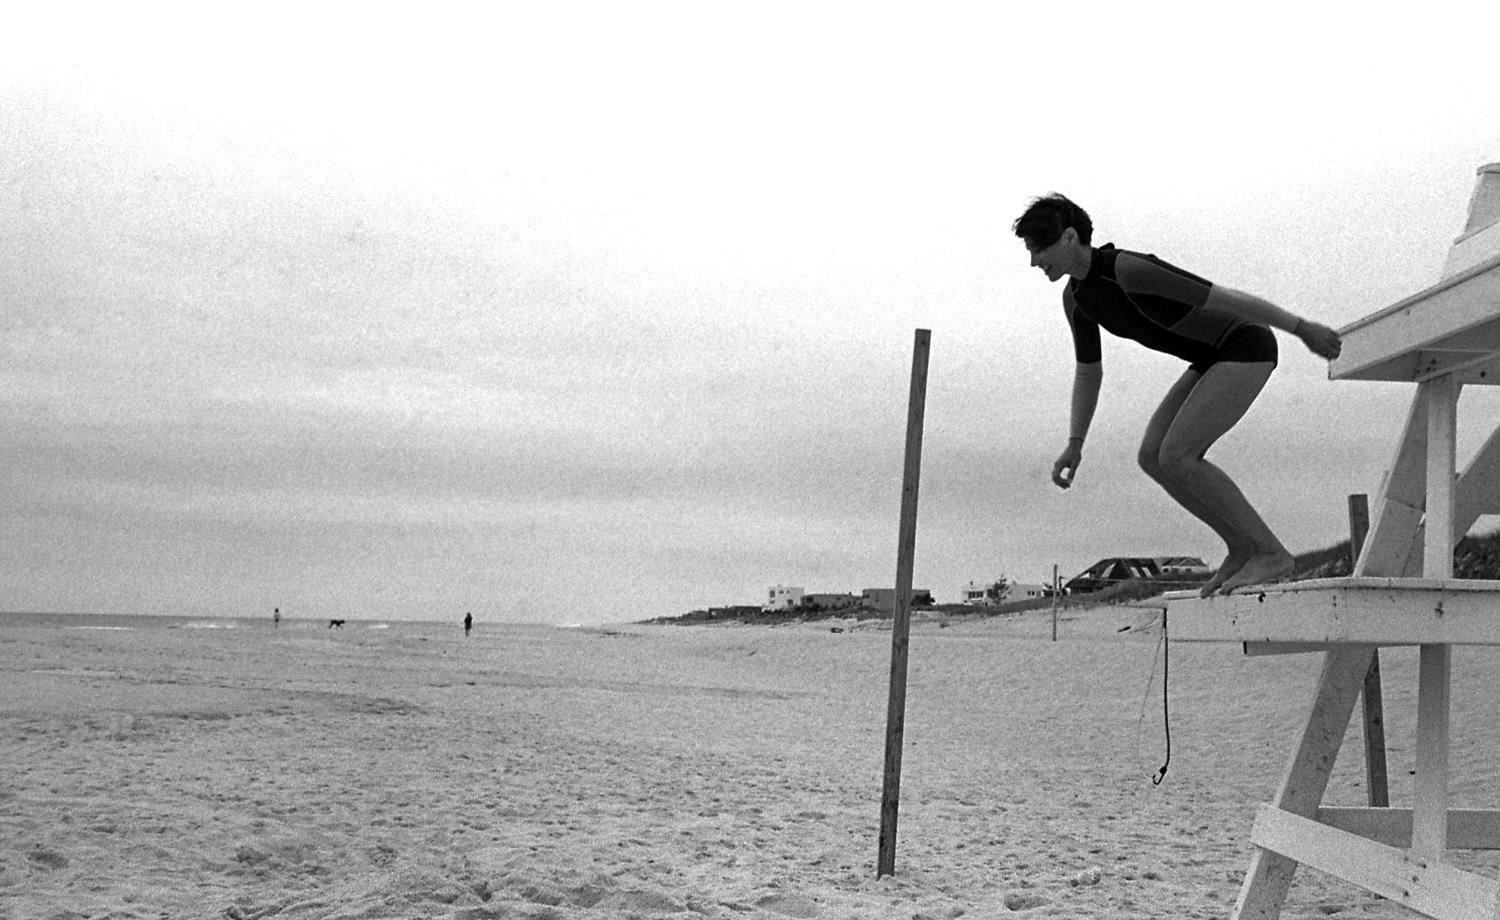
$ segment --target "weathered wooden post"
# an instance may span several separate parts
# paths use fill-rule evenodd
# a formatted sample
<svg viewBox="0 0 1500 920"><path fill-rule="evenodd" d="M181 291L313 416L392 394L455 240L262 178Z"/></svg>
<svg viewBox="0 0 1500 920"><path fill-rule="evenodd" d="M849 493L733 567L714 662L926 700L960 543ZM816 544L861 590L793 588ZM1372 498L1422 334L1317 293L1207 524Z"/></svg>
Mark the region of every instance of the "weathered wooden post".
<svg viewBox="0 0 1500 920"><path fill-rule="evenodd" d="M1054 563L1053 582L1053 589L1051 613L1051 640L1055 642L1057 639L1057 630L1060 600L1058 566Z"/></svg>
<svg viewBox="0 0 1500 920"><path fill-rule="evenodd" d="M1372 657L1364 682L1362 694L1363 706L1368 800L1370 807L1389 807L1387 763L1383 718L1383 706L1379 654L1378 648ZM1347 497L1351 539L1351 573L1357 564L1369 526L1368 496L1364 494L1352 494Z"/></svg>
<svg viewBox="0 0 1500 920"><path fill-rule="evenodd" d="M898 539L898 555L892 629L892 652L877 877L894 874L903 740L911 602L920 466L930 334L930 330L918 329L915 334Z"/></svg>

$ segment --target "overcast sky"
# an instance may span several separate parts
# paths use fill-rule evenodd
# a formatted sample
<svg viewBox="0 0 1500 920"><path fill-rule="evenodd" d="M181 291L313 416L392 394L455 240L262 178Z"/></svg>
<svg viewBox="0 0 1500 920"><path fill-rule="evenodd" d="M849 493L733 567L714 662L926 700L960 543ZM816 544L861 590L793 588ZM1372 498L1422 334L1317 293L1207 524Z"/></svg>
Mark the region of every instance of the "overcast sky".
<svg viewBox="0 0 1500 920"><path fill-rule="evenodd" d="M915 582L950 602L971 577L1038 582L1117 554L1198 554L1216 564L1223 547L1136 470L1135 447L1147 418L1182 366L1117 339L1106 341L1104 398L1074 489L1057 491L1048 473L1066 438L1072 358L1059 290L1033 268L1008 225L1033 195L1062 190L1093 213L1097 240L1150 253L1339 327L1435 282L1482 163L1500 160L1493 8L1425 3L1384 19L1367 4L1201 4L988 4L989 13L933 4L536 4L408 7L227 4L59 8L8 21L0 42L0 285L4 320L0 386L0 610L455 619L599 623L760 600L773 583L837 592L893 584L913 330L933 330ZM1283 336L1281 366L1254 410L1214 452L1294 552L1344 539L1348 492L1376 492L1411 394L1405 385L1327 382L1325 364ZM1496 402L1479 392L1463 399L1461 452L1471 452L1494 423Z"/></svg>

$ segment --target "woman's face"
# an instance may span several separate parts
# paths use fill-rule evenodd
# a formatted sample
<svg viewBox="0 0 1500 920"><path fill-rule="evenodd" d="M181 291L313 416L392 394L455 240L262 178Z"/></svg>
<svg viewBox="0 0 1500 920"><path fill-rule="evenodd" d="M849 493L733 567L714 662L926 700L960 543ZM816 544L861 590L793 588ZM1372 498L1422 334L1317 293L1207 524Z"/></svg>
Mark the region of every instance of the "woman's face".
<svg viewBox="0 0 1500 920"><path fill-rule="evenodd" d="M1075 230L1070 227L1064 230L1062 236L1052 244L1044 247L1036 247L1030 240L1026 241L1026 247L1031 256L1030 264L1042 270L1050 281L1054 282L1078 268L1081 263L1080 253L1081 247Z"/></svg>

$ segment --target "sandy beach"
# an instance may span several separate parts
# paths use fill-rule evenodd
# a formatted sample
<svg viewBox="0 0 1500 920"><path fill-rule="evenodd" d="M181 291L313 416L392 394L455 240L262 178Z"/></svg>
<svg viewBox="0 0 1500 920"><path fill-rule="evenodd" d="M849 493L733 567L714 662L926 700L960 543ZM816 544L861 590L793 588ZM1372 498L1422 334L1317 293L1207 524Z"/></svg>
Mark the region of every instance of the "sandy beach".
<svg viewBox="0 0 1500 920"><path fill-rule="evenodd" d="M29 918L756 918L1227 917L1251 849L1246 838L1256 805L1272 794L1316 672L1317 656L1245 658L1236 646L1170 646L1171 764L1160 786L1151 781L1163 759L1161 650L1148 611L1109 610L1070 614L1054 644L1045 614L916 627L912 640L897 876L875 879L890 633L872 623L753 627L638 626L584 629L480 625L468 641L456 623L367 628L117 629L0 628L0 728L7 760L0 805L0 917ZM1454 806L1494 805L1500 793L1500 696L1495 649L1455 652ZM1415 651L1383 653L1393 802L1407 798L1415 690ZM1284 917L1397 917L1400 909L1304 869L1294 884ZM1333 803L1364 804L1360 730L1353 727L1329 791ZM1496 857L1456 854L1455 862L1495 875Z"/></svg>

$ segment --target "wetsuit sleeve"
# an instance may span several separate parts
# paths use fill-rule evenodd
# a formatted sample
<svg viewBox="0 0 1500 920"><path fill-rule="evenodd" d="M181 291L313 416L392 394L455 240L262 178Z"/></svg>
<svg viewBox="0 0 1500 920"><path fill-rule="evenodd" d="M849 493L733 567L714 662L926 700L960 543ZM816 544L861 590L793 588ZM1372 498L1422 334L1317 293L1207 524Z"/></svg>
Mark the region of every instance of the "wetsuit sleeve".
<svg viewBox="0 0 1500 920"><path fill-rule="evenodd" d="M1236 316L1209 302L1214 287L1211 282L1156 259L1121 251L1115 261L1116 279L1121 288L1152 320L1178 334L1210 343L1216 342L1236 321Z"/></svg>
<svg viewBox="0 0 1500 920"><path fill-rule="evenodd" d="M1063 297L1064 311L1072 332L1076 361L1080 364L1094 364L1102 361L1102 350L1098 324L1092 319L1078 311L1076 302L1069 287L1065 287Z"/></svg>
<svg viewBox="0 0 1500 920"><path fill-rule="evenodd" d="M1167 298L1192 308L1200 308L1206 303L1212 284L1204 279L1176 269L1158 261L1154 261L1121 251L1116 257L1115 266L1116 278L1121 288L1128 294L1142 294Z"/></svg>

